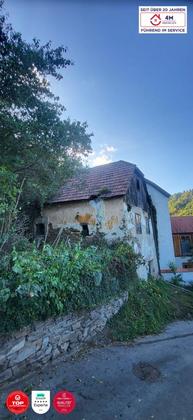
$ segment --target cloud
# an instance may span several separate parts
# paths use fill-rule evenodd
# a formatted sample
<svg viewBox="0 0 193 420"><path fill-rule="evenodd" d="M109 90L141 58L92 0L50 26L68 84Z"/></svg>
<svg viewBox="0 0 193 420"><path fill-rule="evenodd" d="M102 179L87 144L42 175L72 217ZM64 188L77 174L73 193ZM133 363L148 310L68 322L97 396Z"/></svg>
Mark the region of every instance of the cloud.
<svg viewBox="0 0 193 420"><path fill-rule="evenodd" d="M105 164L112 162L112 158L111 160L107 155L99 155L101 156L97 156L93 159L91 167L92 166L97 166Z"/></svg>
<svg viewBox="0 0 193 420"><path fill-rule="evenodd" d="M113 153L117 151L117 150L114 146L104 145L104 147L101 151L109 153Z"/></svg>
<svg viewBox="0 0 193 420"><path fill-rule="evenodd" d="M100 150L98 152L94 151L91 154L88 160L89 167L90 166L97 166L105 164L110 163L113 161L113 152L114 154L117 150L114 146L105 144L100 146Z"/></svg>

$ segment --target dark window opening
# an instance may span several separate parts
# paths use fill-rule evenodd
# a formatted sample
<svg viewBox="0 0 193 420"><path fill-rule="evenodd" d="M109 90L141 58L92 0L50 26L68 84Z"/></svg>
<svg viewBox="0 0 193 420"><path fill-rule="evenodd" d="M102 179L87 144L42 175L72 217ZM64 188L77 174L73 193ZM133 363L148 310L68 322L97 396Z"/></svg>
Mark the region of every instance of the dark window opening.
<svg viewBox="0 0 193 420"><path fill-rule="evenodd" d="M150 222L149 217L144 218L146 219L146 234L150 234Z"/></svg>
<svg viewBox="0 0 193 420"><path fill-rule="evenodd" d="M151 261L148 261L148 276L150 276L150 278L153 274L153 260L149 260Z"/></svg>
<svg viewBox="0 0 193 420"><path fill-rule="evenodd" d="M181 246L181 254L182 256L186 256L191 255L191 250L192 248L191 243L190 236L181 236L180 242Z"/></svg>
<svg viewBox="0 0 193 420"><path fill-rule="evenodd" d="M88 236L89 236L89 231L88 224L82 224L82 235L83 237Z"/></svg>
<svg viewBox="0 0 193 420"><path fill-rule="evenodd" d="M137 190L140 191L140 183L138 179L136 182Z"/></svg>
<svg viewBox="0 0 193 420"><path fill-rule="evenodd" d="M141 219L141 215L136 213L135 215L135 219L136 233L138 234L142 234L142 230Z"/></svg>
<svg viewBox="0 0 193 420"><path fill-rule="evenodd" d="M37 224L36 225L36 235L39 236L45 236L45 227L44 223L39 223Z"/></svg>

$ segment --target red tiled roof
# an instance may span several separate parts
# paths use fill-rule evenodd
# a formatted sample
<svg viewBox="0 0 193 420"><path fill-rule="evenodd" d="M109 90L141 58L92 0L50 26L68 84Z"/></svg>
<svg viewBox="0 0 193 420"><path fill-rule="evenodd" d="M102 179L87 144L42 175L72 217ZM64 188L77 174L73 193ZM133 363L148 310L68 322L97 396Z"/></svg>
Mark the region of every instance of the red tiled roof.
<svg viewBox="0 0 193 420"><path fill-rule="evenodd" d="M189 233L193 233L193 216L173 216L171 217L172 233L174 234Z"/></svg>
<svg viewBox="0 0 193 420"><path fill-rule="evenodd" d="M119 161L83 170L79 175L69 180L51 200L49 200L49 203L55 203L71 201L87 200L91 198L100 194L104 198L108 198L116 196L121 196L126 194L131 180L133 176L136 169L141 173L137 168L136 165L123 161Z"/></svg>

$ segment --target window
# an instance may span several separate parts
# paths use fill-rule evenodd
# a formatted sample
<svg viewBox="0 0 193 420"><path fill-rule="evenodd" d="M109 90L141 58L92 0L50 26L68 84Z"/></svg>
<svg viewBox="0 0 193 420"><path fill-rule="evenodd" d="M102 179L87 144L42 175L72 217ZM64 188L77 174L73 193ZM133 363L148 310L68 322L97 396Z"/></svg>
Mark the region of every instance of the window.
<svg viewBox="0 0 193 420"><path fill-rule="evenodd" d="M88 236L89 236L89 233L88 224L82 224L82 235L83 237Z"/></svg>
<svg viewBox="0 0 193 420"><path fill-rule="evenodd" d="M36 235L39 236L45 236L45 227L44 223L37 223L36 226Z"/></svg>
<svg viewBox="0 0 193 420"><path fill-rule="evenodd" d="M135 215L135 219L136 233L138 234L142 234L141 218L141 215L136 213Z"/></svg>
<svg viewBox="0 0 193 420"><path fill-rule="evenodd" d="M149 217L147 217L145 218L146 222L146 234L150 234L150 221Z"/></svg>
<svg viewBox="0 0 193 420"><path fill-rule="evenodd" d="M136 184L138 192L139 190L140 192L140 183L138 179L137 178Z"/></svg>
<svg viewBox="0 0 193 420"><path fill-rule="evenodd" d="M149 260L151 261L148 261L148 275L151 276L152 276L154 271L153 268L153 260Z"/></svg>
<svg viewBox="0 0 193 420"><path fill-rule="evenodd" d="M181 254L182 256L186 256L191 255L191 240L189 235L185 235L187 236L181 236L180 240L181 250Z"/></svg>

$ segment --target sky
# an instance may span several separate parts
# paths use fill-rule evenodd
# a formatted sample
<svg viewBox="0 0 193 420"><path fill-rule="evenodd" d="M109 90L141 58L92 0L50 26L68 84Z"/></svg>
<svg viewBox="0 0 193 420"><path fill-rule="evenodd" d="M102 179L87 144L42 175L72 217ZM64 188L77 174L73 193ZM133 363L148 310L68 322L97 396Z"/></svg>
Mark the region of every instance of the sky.
<svg viewBox="0 0 193 420"><path fill-rule="evenodd" d="M63 70L63 81L52 81L52 89L60 98L61 103L66 107L65 118L69 117L73 120L88 121L88 131L95 135L92 139L93 153L88 160L91 166L119 160L125 160L136 164L146 177L158 184L169 192L173 193L193 188L193 22L193 0L185 1L171 0L166 1L144 0L140 1L122 0L5 0L5 8L9 15L9 20L17 31L21 32L25 40L29 41L36 37L44 43L51 39L53 46L63 45L68 47L67 56L74 61L74 65ZM188 5L188 34L162 35L138 34L138 8L140 6Z"/></svg>

